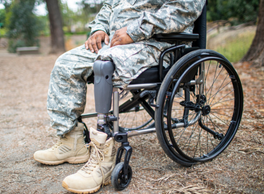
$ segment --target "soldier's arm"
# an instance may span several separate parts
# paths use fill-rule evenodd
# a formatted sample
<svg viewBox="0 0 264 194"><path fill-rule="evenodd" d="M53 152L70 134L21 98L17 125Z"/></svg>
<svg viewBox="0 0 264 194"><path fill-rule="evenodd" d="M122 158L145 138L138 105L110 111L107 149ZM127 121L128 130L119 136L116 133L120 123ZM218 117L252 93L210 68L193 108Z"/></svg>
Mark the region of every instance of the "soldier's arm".
<svg viewBox="0 0 264 194"><path fill-rule="evenodd" d="M188 26L192 25L194 21L198 18L201 13L206 0L168 0L157 12L153 13L146 11L142 12L141 17L130 24L127 28L127 32L134 42L139 42L137 41L145 40L151 38L155 34L164 33L179 32L183 32Z"/></svg>
<svg viewBox="0 0 264 194"><path fill-rule="evenodd" d="M103 5L99 12L96 16L94 20L88 24L91 29L91 34L92 34L97 31L103 31L107 34L109 35L109 22L112 11L112 0L107 0Z"/></svg>
<svg viewBox="0 0 264 194"><path fill-rule="evenodd" d="M109 0L105 2L103 6L100 10L96 17L89 25L89 26L91 29L91 35L85 43L85 46L87 50L89 49L92 51L90 52L94 52L98 53L98 49L99 51L102 47L102 42L105 42L105 44L109 44L109 22L110 16L112 12L112 5L111 0Z"/></svg>

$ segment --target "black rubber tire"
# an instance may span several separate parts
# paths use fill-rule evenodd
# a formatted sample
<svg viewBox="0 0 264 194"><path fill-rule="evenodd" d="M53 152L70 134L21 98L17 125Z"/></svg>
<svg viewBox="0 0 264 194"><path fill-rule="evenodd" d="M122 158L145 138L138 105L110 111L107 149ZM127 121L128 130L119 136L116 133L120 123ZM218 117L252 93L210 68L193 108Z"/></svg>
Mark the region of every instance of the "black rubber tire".
<svg viewBox="0 0 264 194"><path fill-rule="evenodd" d="M117 164L112 172L111 177L111 182L113 186L116 190L120 191L126 188L127 188L131 181L132 177L132 170L129 164L128 167L128 176L126 180L123 176L123 174L124 162L121 162Z"/></svg>
<svg viewBox="0 0 264 194"><path fill-rule="evenodd" d="M183 165L191 163L204 162L213 159L226 149L232 140L236 133L242 117L243 107L243 91L241 83L237 73L231 63L223 56L217 52L205 49L193 51L184 56L174 64L164 79L158 94L157 101L159 107L155 112L155 121L157 137L161 146L167 155L173 160ZM206 91L204 96L211 95L211 98L206 98L208 101L200 107L204 112L198 122L192 126L188 126L180 128L172 128L170 123L175 123L182 119L183 115L177 117L173 116L179 113L178 112L186 110L182 105L179 105L179 101L174 101L177 96L176 94L179 88L183 88L184 82L190 78L189 74L198 68L202 61L209 68L204 70L209 73L211 66L215 66L214 77L210 88L202 88ZM205 128L209 128L216 132L220 132L224 135L215 139L212 134L205 130ZM233 97L224 101L219 100L215 104L214 100L222 99L221 97L227 98L224 94L224 90L228 90L232 88L228 94ZM169 94L170 97L168 110L165 110L166 114L164 112L164 105ZM212 92L218 79L220 80L220 89L217 89L215 93ZM210 75L205 73L205 85L211 80ZM195 104L195 94L191 99L187 101L191 101ZM176 103L178 107L177 111L172 111ZM220 102L224 106L215 108ZM186 96L179 96L186 102ZM226 119L228 122L222 121L222 117ZM194 112L192 119L198 113ZM208 115L205 110L208 106ZM227 82L228 87L224 86ZM185 89L183 93L187 93ZM219 124L219 122L223 122L223 124ZM164 126L168 126L167 130ZM210 63L205 63L210 60ZM189 109L188 114L191 112ZM212 112L213 110L217 112Z"/></svg>

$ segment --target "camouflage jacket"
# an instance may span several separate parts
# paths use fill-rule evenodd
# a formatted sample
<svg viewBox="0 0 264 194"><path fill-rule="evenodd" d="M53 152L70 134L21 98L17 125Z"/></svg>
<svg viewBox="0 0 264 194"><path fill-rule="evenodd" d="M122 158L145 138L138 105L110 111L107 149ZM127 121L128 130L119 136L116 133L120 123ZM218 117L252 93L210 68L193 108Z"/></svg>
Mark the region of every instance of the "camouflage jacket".
<svg viewBox="0 0 264 194"><path fill-rule="evenodd" d="M110 41L116 30L120 29L127 26L127 34L132 38L134 42L140 42L154 46L161 50L169 46L167 43L161 43L151 38L155 34L177 32L182 32L191 33L193 29L193 24L200 14L204 5L206 0L107 0L94 20L90 23L89 27L91 27L91 34L99 30L105 31L110 36Z"/></svg>

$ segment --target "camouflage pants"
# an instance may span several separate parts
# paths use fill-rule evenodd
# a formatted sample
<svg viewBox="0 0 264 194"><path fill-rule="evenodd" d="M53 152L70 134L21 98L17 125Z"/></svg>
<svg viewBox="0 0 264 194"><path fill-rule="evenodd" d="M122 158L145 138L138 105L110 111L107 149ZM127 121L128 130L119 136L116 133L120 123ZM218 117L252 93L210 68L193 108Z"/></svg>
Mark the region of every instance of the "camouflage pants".
<svg viewBox="0 0 264 194"><path fill-rule="evenodd" d="M83 113L86 102L86 92L87 88L86 83L87 78L91 75L93 70L92 68L95 60L104 60L102 61L111 60L115 65L115 70L114 77L121 78L123 86L127 85L149 67L158 64L158 58L160 54L160 50L153 46L140 43L134 43L132 44L116 46L111 48L105 44L98 54L93 53L85 49L84 45L71 50L60 56L57 60L51 74L47 102L47 108L51 121L51 126L55 129L57 129L57 135L62 135L69 132L76 126L78 117ZM121 84L119 83L114 83L114 85Z"/></svg>

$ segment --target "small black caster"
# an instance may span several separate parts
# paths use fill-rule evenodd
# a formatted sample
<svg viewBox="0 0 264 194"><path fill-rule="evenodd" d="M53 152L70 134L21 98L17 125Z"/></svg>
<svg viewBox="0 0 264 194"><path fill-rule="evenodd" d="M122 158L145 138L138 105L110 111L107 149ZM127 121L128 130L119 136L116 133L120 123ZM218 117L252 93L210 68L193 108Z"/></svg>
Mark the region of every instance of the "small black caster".
<svg viewBox="0 0 264 194"><path fill-rule="evenodd" d="M132 170L129 164L128 167L127 175L125 175L124 168L124 162L121 162L117 164L112 172L111 177L111 182L113 186L116 190L120 191L126 188L130 184L132 177Z"/></svg>

